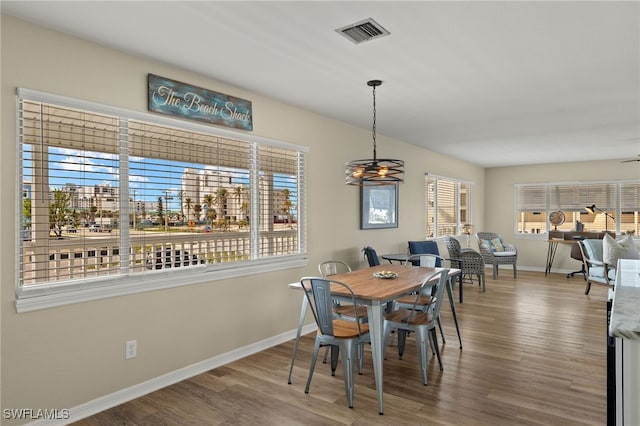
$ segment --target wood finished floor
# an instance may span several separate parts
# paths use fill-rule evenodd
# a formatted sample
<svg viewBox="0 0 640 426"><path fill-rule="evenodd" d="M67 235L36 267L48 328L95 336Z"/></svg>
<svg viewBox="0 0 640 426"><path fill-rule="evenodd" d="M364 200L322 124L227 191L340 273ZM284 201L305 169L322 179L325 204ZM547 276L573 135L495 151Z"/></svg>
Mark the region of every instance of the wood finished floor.
<svg viewBox="0 0 640 426"><path fill-rule="evenodd" d="M408 339L404 360L398 360L395 346L388 348L384 369L384 416L378 414L370 350L366 348L364 375L357 376L353 409L347 408L341 366L332 378L328 364L317 363L309 394L303 393L313 344L313 333L302 338L291 386L286 383L293 341L288 342L160 390L75 423L79 426L152 425L444 425L606 425L606 287L594 285L589 296L584 296L584 281L579 276L569 279L563 274L520 272L517 280L505 269L495 282L488 273L485 294L479 291L477 284L465 284L464 303L457 306L464 347L460 351L448 304L443 303L442 318L447 341L442 350L444 371L440 371L434 358L430 358L428 386L422 386L413 338Z"/></svg>

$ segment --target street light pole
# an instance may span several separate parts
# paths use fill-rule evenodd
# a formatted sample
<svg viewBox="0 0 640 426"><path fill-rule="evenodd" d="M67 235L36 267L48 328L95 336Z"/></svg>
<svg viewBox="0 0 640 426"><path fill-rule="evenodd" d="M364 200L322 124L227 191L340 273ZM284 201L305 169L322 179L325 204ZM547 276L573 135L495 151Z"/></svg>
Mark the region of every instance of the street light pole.
<svg viewBox="0 0 640 426"><path fill-rule="evenodd" d="M134 190L132 190L133 200L133 229L135 232L136 226L136 201L135 197L136 195L136 191Z"/></svg>
<svg viewBox="0 0 640 426"><path fill-rule="evenodd" d="M169 211L168 206L168 200L172 199L173 198L169 196L170 190L166 190L164 191L165 195L165 232L168 232L168 215Z"/></svg>

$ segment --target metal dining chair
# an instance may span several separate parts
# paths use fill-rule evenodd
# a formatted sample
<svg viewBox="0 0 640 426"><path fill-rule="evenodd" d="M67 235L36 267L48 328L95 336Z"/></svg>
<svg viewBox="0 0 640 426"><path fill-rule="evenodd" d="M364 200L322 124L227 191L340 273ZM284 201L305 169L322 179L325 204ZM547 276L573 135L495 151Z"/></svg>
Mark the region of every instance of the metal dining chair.
<svg viewBox="0 0 640 426"><path fill-rule="evenodd" d="M439 363L440 370L444 370L438 345L435 327L438 319L445 288L448 280L448 269L444 268L430 275L422 284L420 291L415 295L413 308L400 308L385 315L384 328L385 343L392 330L398 332L398 346L405 346L407 332L414 332L416 336L416 342L423 384L427 386L428 346L433 347ZM417 309L422 295L430 295L436 299L427 312Z"/></svg>
<svg viewBox="0 0 640 426"><path fill-rule="evenodd" d="M308 299L308 303L318 328L315 340L314 349L307 382L304 392L308 394L320 347L327 345L331 347L331 358L332 372L334 372L337 364L338 351L341 355L341 359L345 389L349 408L353 408L354 386L354 358L358 359L358 370L361 375L364 350L363 345L370 342L369 329L368 324L364 323L359 319L355 297L352 290L347 284L327 278L315 277L306 277L301 280L302 287ZM334 306L331 290L331 285L343 287L351 296L350 306L352 306L355 321L348 321L341 319L336 319L333 312Z"/></svg>
<svg viewBox="0 0 640 426"><path fill-rule="evenodd" d="M318 269L322 277L326 278L340 273L351 272L351 268L347 263L336 260L329 260L319 263ZM353 307L349 304L344 304L337 300L334 300L334 311L336 316L343 319L351 321L355 321L356 319L353 315ZM359 305L356 307L359 319L360 320L367 323L367 311L366 306ZM328 347L323 358L323 363L326 363L329 351Z"/></svg>

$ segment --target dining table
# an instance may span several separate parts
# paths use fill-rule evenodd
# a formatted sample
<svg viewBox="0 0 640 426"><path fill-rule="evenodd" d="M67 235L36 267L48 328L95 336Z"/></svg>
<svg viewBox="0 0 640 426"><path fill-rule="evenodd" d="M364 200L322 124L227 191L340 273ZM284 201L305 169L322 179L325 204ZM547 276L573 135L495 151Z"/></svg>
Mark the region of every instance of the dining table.
<svg viewBox="0 0 640 426"><path fill-rule="evenodd" d="M409 267L397 264L385 264L338 274L330 276L329 278L347 284L353 292L357 303L367 306L368 320L375 381L380 415L384 413L383 394L384 326L385 306L399 297L410 293L419 289L422 284L429 276L444 268L422 267ZM342 301L351 301L351 294L342 287L336 286L332 291L332 297ZM292 369L306 307L304 297L296 341L294 345L294 352L291 362ZM398 275L393 278L376 278L374 273L383 271L392 272ZM450 270L448 274L455 273L460 270ZM289 288L295 288L294 284L290 284ZM291 375L291 368L290 370L289 383Z"/></svg>

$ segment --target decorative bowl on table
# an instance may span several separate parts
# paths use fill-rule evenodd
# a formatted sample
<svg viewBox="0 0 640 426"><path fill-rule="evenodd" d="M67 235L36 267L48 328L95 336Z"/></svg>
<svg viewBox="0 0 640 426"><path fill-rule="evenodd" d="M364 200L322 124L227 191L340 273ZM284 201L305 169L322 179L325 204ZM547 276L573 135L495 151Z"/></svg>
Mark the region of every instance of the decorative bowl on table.
<svg viewBox="0 0 640 426"><path fill-rule="evenodd" d="M382 270L384 271L378 271L373 273L374 278L389 279L393 279L398 277L398 273L391 271L386 271Z"/></svg>

